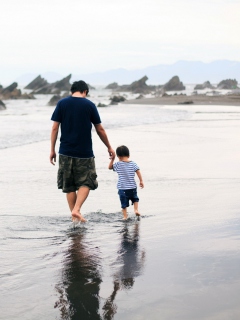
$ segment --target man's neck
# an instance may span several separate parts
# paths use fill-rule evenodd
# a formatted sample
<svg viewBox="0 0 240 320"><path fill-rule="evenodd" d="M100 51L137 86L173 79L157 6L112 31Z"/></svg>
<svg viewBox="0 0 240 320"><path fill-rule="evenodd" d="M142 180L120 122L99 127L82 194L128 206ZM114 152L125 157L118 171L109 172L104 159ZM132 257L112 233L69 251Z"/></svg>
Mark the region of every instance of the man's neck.
<svg viewBox="0 0 240 320"><path fill-rule="evenodd" d="M72 94L72 98L73 97L85 98L86 97L86 93L84 91L83 93L79 92L75 92Z"/></svg>

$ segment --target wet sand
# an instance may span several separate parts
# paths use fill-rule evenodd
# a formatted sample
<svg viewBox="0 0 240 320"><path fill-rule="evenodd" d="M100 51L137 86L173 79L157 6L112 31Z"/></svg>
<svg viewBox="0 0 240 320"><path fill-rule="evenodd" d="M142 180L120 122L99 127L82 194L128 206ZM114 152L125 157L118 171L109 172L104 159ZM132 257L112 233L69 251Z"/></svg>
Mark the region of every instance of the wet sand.
<svg viewBox="0 0 240 320"><path fill-rule="evenodd" d="M208 96L199 94L197 95L188 96L184 95L171 95L163 97L147 98L128 100L123 103L127 104L156 105L174 105L191 102L196 105L215 105L236 106L240 106L240 95L230 95L212 96Z"/></svg>
<svg viewBox="0 0 240 320"><path fill-rule="evenodd" d="M1 197L0 204L2 262L1 267L1 319L119 319L184 320L201 319L220 320L240 318L239 294L240 286L240 222L239 215L240 199L239 195L240 181L240 111L238 107L225 106L194 106L163 106L167 110L191 110L191 115L187 120L175 122L109 129L108 134L113 146L124 144L129 146L133 159L140 166L146 187L139 191L141 220L136 220L131 206L129 222L125 223L121 219L118 195L115 187L117 178L108 168L108 158L105 148L94 132L93 136L99 184L99 188L91 194L82 209L88 223L73 230L70 220L70 215L64 195L56 187L56 168L48 163L49 141L0 150L0 177Z"/></svg>

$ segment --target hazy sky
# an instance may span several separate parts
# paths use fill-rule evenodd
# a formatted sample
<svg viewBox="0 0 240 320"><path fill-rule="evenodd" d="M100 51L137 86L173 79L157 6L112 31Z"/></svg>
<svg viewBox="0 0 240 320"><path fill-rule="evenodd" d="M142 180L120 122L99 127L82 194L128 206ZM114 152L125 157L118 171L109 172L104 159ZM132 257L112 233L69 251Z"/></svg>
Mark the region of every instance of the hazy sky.
<svg viewBox="0 0 240 320"><path fill-rule="evenodd" d="M12 79L24 73L42 73L48 71L54 71L62 74L71 73L80 74L107 70L122 67L128 69L132 69L165 63L171 63L181 60L199 60L206 62L223 59L240 61L240 21L239 17L240 7L240 0L145 0L13 0L1 1L0 22L0 79L8 77Z"/></svg>

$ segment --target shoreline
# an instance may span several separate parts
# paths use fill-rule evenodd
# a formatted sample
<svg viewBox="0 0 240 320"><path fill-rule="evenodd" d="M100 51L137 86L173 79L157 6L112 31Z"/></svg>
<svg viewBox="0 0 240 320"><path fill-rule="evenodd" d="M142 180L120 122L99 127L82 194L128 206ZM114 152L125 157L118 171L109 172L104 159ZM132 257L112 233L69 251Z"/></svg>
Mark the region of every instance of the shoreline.
<svg viewBox="0 0 240 320"><path fill-rule="evenodd" d="M151 105L186 105L213 105L236 106L240 106L240 95L227 95L217 96L195 95L191 96L181 95L174 95L170 96L158 97L151 98L133 99L122 102L124 104L128 104ZM193 102L194 103L189 103L189 102Z"/></svg>

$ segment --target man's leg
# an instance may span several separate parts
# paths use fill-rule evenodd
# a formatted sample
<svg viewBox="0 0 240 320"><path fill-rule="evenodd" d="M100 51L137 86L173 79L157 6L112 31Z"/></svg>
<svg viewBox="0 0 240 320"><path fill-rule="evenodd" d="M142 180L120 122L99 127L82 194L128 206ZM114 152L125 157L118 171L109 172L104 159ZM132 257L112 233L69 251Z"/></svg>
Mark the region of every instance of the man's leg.
<svg viewBox="0 0 240 320"><path fill-rule="evenodd" d="M79 188L77 194L77 198L73 209L72 210L72 215L73 219L76 218L83 222L87 222L86 221L83 217L80 212L81 208L81 207L87 198L89 194L90 190L88 187L83 186Z"/></svg>
<svg viewBox="0 0 240 320"><path fill-rule="evenodd" d="M74 207L76 202L77 196L76 192L70 192L66 194L69 207L71 212L72 212L72 211Z"/></svg>

